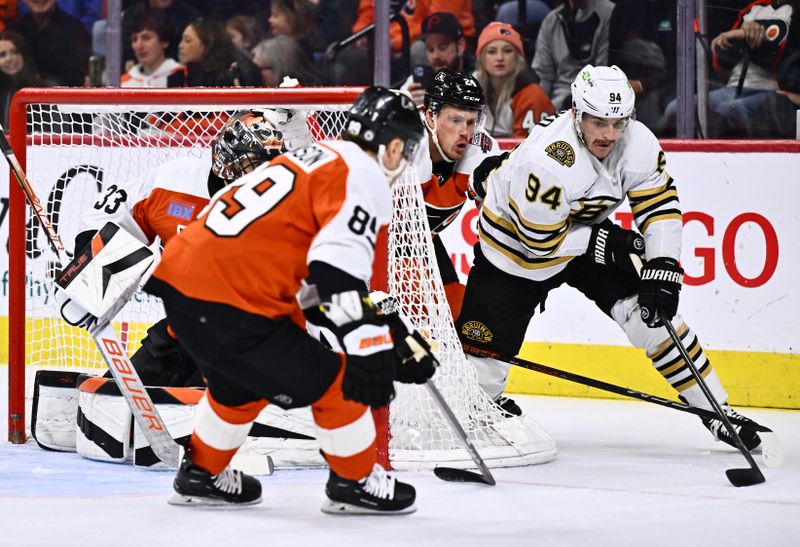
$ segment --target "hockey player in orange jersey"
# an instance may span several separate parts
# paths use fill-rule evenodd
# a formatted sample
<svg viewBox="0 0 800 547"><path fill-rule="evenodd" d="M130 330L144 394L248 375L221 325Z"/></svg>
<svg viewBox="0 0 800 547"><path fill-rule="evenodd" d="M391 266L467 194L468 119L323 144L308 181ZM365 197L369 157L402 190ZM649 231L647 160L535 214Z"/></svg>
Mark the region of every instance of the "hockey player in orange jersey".
<svg viewBox="0 0 800 547"><path fill-rule="evenodd" d="M426 88L422 110L423 122L427 130L429 154L419 156L415 166L422 187L428 220L433 236L434 248L447 299L454 319L459 315L464 288L440 239L437 235L457 217L470 192L468 186L469 174L488 156L499 155L501 151L495 140L481 129L486 102L484 94L476 79L469 74L453 72L445 68L435 75L432 83Z"/></svg>
<svg viewBox="0 0 800 547"><path fill-rule="evenodd" d="M215 195L196 221L169 243L146 290L163 298L168 319L182 346L194 357L209 386L198 407L192 439L174 482L173 504L252 504L261 501L261 485L256 479L227 467L233 455L242 444L257 413L269 403L288 409L311 405L320 449L331 467L323 511L330 513L406 513L414 510L415 488L388 475L376 462L374 421L368 407L384 407L394 396L393 381L423 383L433 374L437 362L421 335L378 314L367 293L378 230L389 221L391 213L391 187L419 146L423 130L411 98L401 93L374 86L365 91L350 110L341 141L325 141L293 150L258 168ZM303 310L316 322L326 324L336 335L345 354L334 353L305 332Z"/></svg>
<svg viewBox="0 0 800 547"><path fill-rule="evenodd" d="M82 249L107 221L114 222L146 244L150 244L158 237L164 246L191 222L208 203L210 196L226 185L286 150L288 145L293 148L312 142L303 111L275 110L245 110L230 118L211 144L211 154L205 158L178 157L165 162L146 172L123 188L113 183L105 187L101 196L82 217L74 249ZM203 382L191 358L179 346L165 319L154 324L131 359L144 384L154 386L201 386Z"/></svg>

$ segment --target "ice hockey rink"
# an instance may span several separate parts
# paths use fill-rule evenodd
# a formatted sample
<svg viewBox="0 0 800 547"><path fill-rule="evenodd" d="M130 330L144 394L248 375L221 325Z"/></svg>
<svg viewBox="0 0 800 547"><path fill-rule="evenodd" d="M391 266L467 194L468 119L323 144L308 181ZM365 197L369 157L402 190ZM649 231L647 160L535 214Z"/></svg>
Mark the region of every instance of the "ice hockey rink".
<svg viewBox="0 0 800 547"><path fill-rule="evenodd" d="M173 473L141 470L125 465L92 462L70 453L45 452L32 443L20 446L7 444L5 418L0 429L0 546L142 546L308 545L345 546L361 545L600 546L800 546L800 411L747 409L746 413L778 433L786 453L783 468L767 469L756 456L767 483L739 489L729 484L724 470L748 465L739 453L713 441L696 417L643 402L518 396L521 406L547 429L558 443L559 455L553 463L523 468L494 470L497 486L441 482L429 471L400 473L401 478L417 486L417 513L395 517L334 517L320 513L326 470L276 471L272 476L262 477L263 503L239 510L176 507L166 504ZM7 397L4 365L0 393L4 410Z"/></svg>

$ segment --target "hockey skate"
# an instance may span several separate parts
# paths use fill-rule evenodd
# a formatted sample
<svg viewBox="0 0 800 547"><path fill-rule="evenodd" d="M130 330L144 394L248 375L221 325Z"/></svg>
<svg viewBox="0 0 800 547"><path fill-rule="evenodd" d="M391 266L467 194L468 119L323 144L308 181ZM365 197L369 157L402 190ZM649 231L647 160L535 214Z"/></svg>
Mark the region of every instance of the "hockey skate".
<svg viewBox="0 0 800 547"><path fill-rule="evenodd" d="M734 440L721 420L701 418L702 424L713 434L715 441L721 441L735 448L738 448ZM756 430L745 425L733 424L735 429L748 451L752 451L760 446L761 440ZM745 417L733 409L727 404L721 405L727 417L736 419L755 424L753 421Z"/></svg>
<svg viewBox="0 0 800 547"><path fill-rule="evenodd" d="M169 504L178 505L217 506L224 505L236 506L253 505L261 502L261 484L257 479L240 471L227 468L220 474L214 475L202 468L193 464L187 455L181 462L180 467L173 483L174 492L168 500Z"/></svg>
<svg viewBox="0 0 800 547"><path fill-rule="evenodd" d="M330 514L390 515L413 513L416 509L414 503L416 495L414 487L409 484L398 481L387 473L379 464L375 464L371 473L360 481L344 479L331 471L326 487L326 494L329 499L320 509L324 512Z"/></svg>
<svg viewBox="0 0 800 547"><path fill-rule="evenodd" d="M513 416L521 416L523 413L522 409L519 406L512 398L505 396L501 396L494 401L497 406L501 408L504 412Z"/></svg>

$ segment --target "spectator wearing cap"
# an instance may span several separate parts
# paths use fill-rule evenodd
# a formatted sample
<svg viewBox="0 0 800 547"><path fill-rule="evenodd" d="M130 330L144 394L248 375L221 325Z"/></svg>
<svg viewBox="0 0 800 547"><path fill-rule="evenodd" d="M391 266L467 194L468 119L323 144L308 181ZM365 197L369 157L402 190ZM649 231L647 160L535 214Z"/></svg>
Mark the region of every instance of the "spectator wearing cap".
<svg viewBox="0 0 800 547"><path fill-rule="evenodd" d="M588 64L597 65L607 65L609 56L609 41L610 21L615 5L609 0L566 0L563 4L552 11L545 17L537 36L535 52L531 67L541 79L540 84L542 88L548 95L557 110L570 107L570 85L582 67Z"/></svg>
<svg viewBox="0 0 800 547"><path fill-rule="evenodd" d="M554 109L550 100L538 84L538 77L526 64L521 36L515 29L506 23L492 22L484 28L478 39L477 52L478 65L475 76L486 94L488 109L485 128L494 138L505 137L525 138L532 127L545 116L554 114Z"/></svg>
<svg viewBox="0 0 800 547"><path fill-rule="evenodd" d="M407 22L409 30L409 38L412 43L424 32L423 23L428 16L441 12L446 12L452 15L459 23L463 36L470 37L475 37L475 24L470 0L411 0L405 2L401 10L401 14ZM374 22L374 0L359 0L358 15L352 29L355 32ZM392 23L390 27L391 45L393 51L400 52L403 45L401 29L399 23Z"/></svg>
<svg viewBox="0 0 800 547"><path fill-rule="evenodd" d="M436 12L425 18L422 25L422 32L419 43L424 47L425 54L422 61L412 53L413 72L402 88L410 92L415 103L419 105L423 103L425 89L434 75L441 70L446 69L456 72L473 72L475 65L474 55L467 51L467 45L462 28L455 16L447 12Z"/></svg>

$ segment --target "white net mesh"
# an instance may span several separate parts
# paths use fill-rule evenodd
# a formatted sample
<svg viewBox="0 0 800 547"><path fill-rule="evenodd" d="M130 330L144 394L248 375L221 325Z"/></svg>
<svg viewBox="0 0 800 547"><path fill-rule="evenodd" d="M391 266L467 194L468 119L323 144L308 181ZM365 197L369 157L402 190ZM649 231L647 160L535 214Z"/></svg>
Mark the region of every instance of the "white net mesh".
<svg viewBox="0 0 800 547"><path fill-rule="evenodd" d="M532 418L508 415L489 399L479 385L475 368L466 359L456 333L437 265L420 186L416 175L406 171L393 189L393 216L389 231L389 292L399 300L405 313L429 340L441 364L433 379L484 460L492 467L524 465L549 461L556 456L555 442ZM473 466L471 459L447 423L437 404L423 386L397 384L398 395L390 408L390 459L394 467L400 469L433 467L438 461L457 466Z"/></svg>
<svg viewBox="0 0 800 547"><path fill-rule="evenodd" d="M98 202L112 184L122 188L145 170L177 156L208 157L210 142L231 114L244 107L267 108L280 105L257 101L234 105L188 105L169 106L135 103L136 95L129 92L109 107L96 104L30 104L27 108L27 173L34 190L46 207L68 251L72 252L81 213ZM436 266L419 186L407 171L395 189L394 217L390 229L390 291L399 298L414 323L430 336L442 364L434 379L484 458L492 465L519 465L548 461L556 456L553 440L532 420L507 416L482 393L473 367L464 359L452 322ZM49 251L46 236L28 213L26 244L26 291L24 319L11 310L11 321L25 321L26 399L29 417L34 371L40 368L103 373L103 361L86 332L64 324L52 303L51 292L54 254ZM390 410L390 459L397 468L429 467L441 461L467 465L471 462L424 388L398 385L398 395ZM159 300L139 291L117 317L114 326L130 354L134 352L150 325L164 315ZM312 104L305 96L292 105L280 100L281 105L309 111L309 126L315 139L339 137L349 104Z"/></svg>

